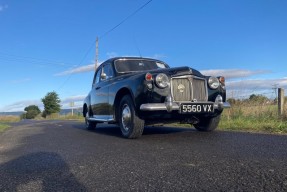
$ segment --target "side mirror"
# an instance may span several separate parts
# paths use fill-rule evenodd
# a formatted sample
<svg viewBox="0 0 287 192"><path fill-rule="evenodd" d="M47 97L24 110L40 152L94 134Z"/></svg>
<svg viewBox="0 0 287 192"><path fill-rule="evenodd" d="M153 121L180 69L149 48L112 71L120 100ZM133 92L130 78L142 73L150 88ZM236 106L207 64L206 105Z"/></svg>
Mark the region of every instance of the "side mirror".
<svg viewBox="0 0 287 192"><path fill-rule="evenodd" d="M101 80L105 80L107 76L106 77L106 73L102 73L101 76Z"/></svg>

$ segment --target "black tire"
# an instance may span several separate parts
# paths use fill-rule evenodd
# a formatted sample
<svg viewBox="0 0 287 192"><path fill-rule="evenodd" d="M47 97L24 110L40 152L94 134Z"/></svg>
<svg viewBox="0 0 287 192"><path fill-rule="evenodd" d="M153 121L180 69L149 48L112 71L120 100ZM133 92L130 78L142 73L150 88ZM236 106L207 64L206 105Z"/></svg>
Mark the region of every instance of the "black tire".
<svg viewBox="0 0 287 192"><path fill-rule="evenodd" d="M86 113L85 120L86 129L90 130L94 130L96 127L97 123L94 121L89 120L89 116L90 117L88 110Z"/></svg>
<svg viewBox="0 0 287 192"><path fill-rule="evenodd" d="M135 112L135 108L131 97L128 95L126 95L121 99L120 104L118 110L119 124L122 134L125 138L137 138L141 136L143 132L144 126L144 120L140 119Z"/></svg>
<svg viewBox="0 0 287 192"><path fill-rule="evenodd" d="M199 131L207 132L215 130L217 128L220 121L220 119L221 115L218 115L218 116L210 118L206 118L200 119L199 123L192 125Z"/></svg>

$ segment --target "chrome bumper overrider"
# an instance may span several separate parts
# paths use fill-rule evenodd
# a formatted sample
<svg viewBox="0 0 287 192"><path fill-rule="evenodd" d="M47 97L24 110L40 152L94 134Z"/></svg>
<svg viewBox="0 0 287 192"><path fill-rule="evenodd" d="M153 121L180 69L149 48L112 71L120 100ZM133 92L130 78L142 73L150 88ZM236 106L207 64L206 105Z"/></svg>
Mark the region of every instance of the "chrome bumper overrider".
<svg viewBox="0 0 287 192"><path fill-rule="evenodd" d="M151 103L143 104L140 106L140 110L143 111L166 111L170 112L174 110L180 110L180 104L182 103L176 102L172 102L171 98L169 95L164 103ZM222 102L222 98L219 94L214 102L199 102L202 103L213 103L213 108L216 109L221 110L225 108L229 108L232 106L227 102ZM186 103L185 101L184 103Z"/></svg>

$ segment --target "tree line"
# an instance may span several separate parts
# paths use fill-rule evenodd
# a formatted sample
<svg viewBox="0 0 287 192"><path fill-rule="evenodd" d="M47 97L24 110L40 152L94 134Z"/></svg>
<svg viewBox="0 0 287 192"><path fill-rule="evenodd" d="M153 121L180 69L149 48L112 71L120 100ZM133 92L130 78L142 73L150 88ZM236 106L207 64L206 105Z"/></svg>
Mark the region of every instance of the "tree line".
<svg viewBox="0 0 287 192"><path fill-rule="evenodd" d="M33 119L40 114L41 114L41 116L45 118L50 115L54 113L59 113L61 109L61 105L60 104L61 100L59 99L59 95L54 91L50 92L49 92L41 99L42 103L43 101L44 109L42 113L41 111L37 105L30 105L24 108L25 113L22 114L22 118L25 119Z"/></svg>
<svg viewBox="0 0 287 192"><path fill-rule="evenodd" d="M260 105L276 104L278 103L278 99L277 98L273 99L270 99L264 95L260 94L252 94L248 97L250 98L242 99L240 99L230 98L226 100L232 105L251 104ZM285 100L284 98L285 103L287 103L287 96L285 96Z"/></svg>

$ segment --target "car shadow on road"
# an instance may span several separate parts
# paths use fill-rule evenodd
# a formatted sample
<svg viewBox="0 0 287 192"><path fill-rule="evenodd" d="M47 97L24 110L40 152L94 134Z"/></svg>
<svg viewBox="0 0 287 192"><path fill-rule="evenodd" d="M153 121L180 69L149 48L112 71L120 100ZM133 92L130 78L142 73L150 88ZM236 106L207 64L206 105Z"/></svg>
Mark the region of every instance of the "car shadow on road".
<svg viewBox="0 0 287 192"><path fill-rule="evenodd" d="M145 126L143 133L143 135L155 135L168 134L172 134L184 132L196 132L196 130L192 128L179 127L161 126ZM113 136L118 137L122 137L121 131L119 127L115 125L105 124L98 124L96 128L93 130L88 130L84 128L84 126L75 125L74 127L77 128L94 133L100 134Z"/></svg>
<svg viewBox="0 0 287 192"><path fill-rule="evenodd" d="M74 176L70 171L68 166L62 158L58 154L50 152L39 152L35 153L32 153L7 162L1 165L0 166L0 191L87 191L85 187L77 181L77 180Z"/></svg>
<svg viewBox="0 0 287 192"><path fill-rule="evenodd" d="M172 134L184 132L192 132L196 131L192 128L177 127L163 126L146 126L144 130L143 135L147 135L160 134Z"/></svg>

